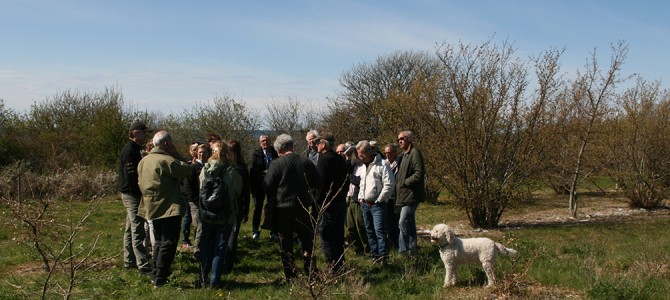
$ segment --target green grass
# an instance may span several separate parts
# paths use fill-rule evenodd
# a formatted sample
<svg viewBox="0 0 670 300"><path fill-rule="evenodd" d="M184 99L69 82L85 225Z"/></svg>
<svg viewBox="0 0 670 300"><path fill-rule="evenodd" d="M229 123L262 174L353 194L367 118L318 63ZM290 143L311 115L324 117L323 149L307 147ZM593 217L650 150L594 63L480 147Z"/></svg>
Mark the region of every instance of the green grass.
<svg viewBox="0 0 670 300"><path fill-rule="evenodd" d="M580 298L603 299L665 299L670 292L670 235L666 234L670 219L666 217L619 223L584 223L565 225L550 225L472 233L468 235L488 236L521 252L517 260L499 259L497 269L499 284L493 289L482 288L486 278L480 266L460 266L456 287L441 288L444 270L435 247L425 239L419 240L420 250L415 257L400 257L393 251L387 267L373 265L367 258L354 255L353 251L347 250L347 266L353 270L352 274L328 286L327 299L439 299L448 298L471 299L490 298L490 294L518 299L562 298L567 294ZM95 235L102 235L93 258L101 265L79 277L72 299L299 299L310 298L306 290L301 284L284 285L277 245L270 242L266 231L259 242L251 241L251 222L243 224L240 237L239 262L232 274L222 277L225 285L221 290L194 289L193 284L197 276L198 264L191 254L179 252L173 266L173 275L167 287L153 289L148 280L135 272L122 270L121 248L125 211L119 199L108 197L101 202L86 224L86 228L74 246L85 249ZM15 230L6 208L0 208L0 250L0 299L37 299L45 276L37 255L30 245L14 238L22 236ZM467 229L467 219L452 205L440 203L433 205L421 204L417 213L418 227L428 228L436 223L463 224ZM542 199L538 202L510 209L509 214L563 207L563 199ZM68 216L68 205L53 208L54 218ZM86 207L82 202L73 205L74 215L80 214ZM583 205L600 205L602 199L588 198ZM48 298L62 298L54 285ZM57 274L54 283L65 284L63 274ZM321 251L317 250L320 266L324 265Z"/></svg>

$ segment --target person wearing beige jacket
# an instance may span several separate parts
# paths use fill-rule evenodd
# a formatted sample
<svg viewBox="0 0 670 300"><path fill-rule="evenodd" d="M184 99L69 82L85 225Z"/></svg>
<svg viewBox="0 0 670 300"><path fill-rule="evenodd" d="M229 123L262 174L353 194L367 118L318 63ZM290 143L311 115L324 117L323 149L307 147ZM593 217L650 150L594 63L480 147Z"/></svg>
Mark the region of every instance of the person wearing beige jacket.
<svg viewBox="0 0 670 300"><path fill-rule="evenodd" d="M167 283L167 278L171 272L171 265L174 259L181 228L181 218L184 214L185 202L182 198L179 181L183 178L190 177L193 171L188 164L180 160L171 136L167 131L158 131L153 138L154 147L149 154L142 159L138 165L139 185L142 194L138 214L153 222L154 232L156 239L154 247L154 261L152 282L156 288Z"/></svg>

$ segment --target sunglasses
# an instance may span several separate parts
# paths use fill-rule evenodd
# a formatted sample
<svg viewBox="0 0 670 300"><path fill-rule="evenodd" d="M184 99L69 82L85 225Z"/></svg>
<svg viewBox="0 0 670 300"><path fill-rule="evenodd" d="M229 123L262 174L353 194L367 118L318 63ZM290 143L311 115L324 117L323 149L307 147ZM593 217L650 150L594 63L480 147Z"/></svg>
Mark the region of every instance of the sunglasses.
<svg viewBox="0 0 670 300"><path fill-rule="evenodd" d="M406 137L400 137L396 140L399 141L403 140L403 141L407 139Z"/></svg>

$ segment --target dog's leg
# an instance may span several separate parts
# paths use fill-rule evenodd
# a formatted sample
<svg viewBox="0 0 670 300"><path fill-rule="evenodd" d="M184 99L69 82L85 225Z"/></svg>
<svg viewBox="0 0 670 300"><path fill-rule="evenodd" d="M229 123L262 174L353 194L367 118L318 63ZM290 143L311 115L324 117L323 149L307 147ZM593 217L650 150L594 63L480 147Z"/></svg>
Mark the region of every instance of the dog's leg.
<svg viewBox="0 0 670 300"><path fill-rule="evenodd" d="M482 266L486 274L488 282L486 286L489 287L495 285L496 278L495 277L494 266L494 262L490 261L482 261Z"/></svg>
<svg viewBox="0 0 670 300"><path fill-rule="evenodd" d="M444 287L450 286L454 286L455 285L456 271L456 267L453 263L449 263L445 262L444 265L445 265L446 275L445 273Z"/></svg>

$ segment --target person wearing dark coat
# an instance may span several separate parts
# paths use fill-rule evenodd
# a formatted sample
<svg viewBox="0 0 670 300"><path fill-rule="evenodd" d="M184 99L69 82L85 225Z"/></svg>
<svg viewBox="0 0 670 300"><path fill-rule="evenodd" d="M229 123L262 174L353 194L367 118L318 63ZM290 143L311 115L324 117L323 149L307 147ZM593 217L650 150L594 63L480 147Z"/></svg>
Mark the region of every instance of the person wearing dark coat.
<svg viewBox="0 0 670 300"><path fill-rule="evenodd" d="M270 145L270 141L268 135L262 134L259 138L260 147L252 153L251 166L249 172L249 186L253 199L255 205L252 218L252 236L254 240L260 240L260 228L271 229L271 221L268 217L272 214L268 211L272 208L272 203L274 200L274 195L266 193L266 191L263 183L265 175L270 164L274 160L278 158L277 150ZM260 220L265 209L265 217L262 227ZM268 201L264 209L264 204L266 197ZM275 231L271 231L271 238L272 234Z"/></svg>
<svg viewBox="0 0 670 300"><path fill-rule="evenodd" d="M396 175L396 210L400 209L399 224L399 231L398 250L400 254L413 254L417 249L417 238L415 214L419 203L425 199L425 173L423 156L419 150L413 146L413 133L410 131L401 131L398 136L398 142L400 146L404 151L400 165Z"/></svg>
<svg viewBox="0 0 670 300"><path fill-rule="evenodd" d="M347 206L346 197L348 190L347 178L348 176L348 168L346 160L334 151L335 141L334 136L329 133L323 133L317 145L319 153L319 157L317 165L317 169L322 181L321 187L318 191L317 202L317 207L321 214L320 232L322 244L322 249L324 253L326 262L331 268L332 273L336 273L340 270L344 263L345 223Z"/></svg>
<svg viewBox="0 0 670 300"><path fill-rule="evenodd" d="M293 152L293 138L287 134L281 134L276 139L274 145L280 157L271 164L264 181L267 191L276 195L276 199L272 213L273 228L277 230L279 237L280 251L285 277L290 282L297 276L296 271L295 258L293 246L295 234L301 243L302 249L300 256L304 261L303 268L306 273L310 274L316 271L316 261L312 256L314 233L314 227L310 214L310 210L314 205L314 199L311 190L320 188L321 180L314 164L308 159Z"/></svg>

